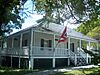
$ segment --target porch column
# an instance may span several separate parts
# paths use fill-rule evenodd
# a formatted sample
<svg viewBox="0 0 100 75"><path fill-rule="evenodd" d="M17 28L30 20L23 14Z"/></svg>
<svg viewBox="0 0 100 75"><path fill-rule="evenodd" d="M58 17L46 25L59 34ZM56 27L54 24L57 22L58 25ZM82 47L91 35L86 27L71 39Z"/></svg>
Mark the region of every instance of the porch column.
<svg viewBox="0 0 100 75"><path fill-rule="evenodd" d="M29 55L29 69L33 69L33 61L32 57L33 51L32 53L33 45L33 27L31 30L30 38L30 42Z"/></svg>
<svg viewBox="0 0 100 75"><path fill-rule="evenodd" d="M22 42L23 34L21 32L20 39L20 48L22 48Z"/></svg>
<svg viewBox="0 0 100 75"><path fill-rule="evenodd" d="M53 65L52 63L54 69L55 67L55 58L53 58Z"/></svg>
<svg viewBox="0 0 100 75"><path fill-rule="evenodd" d="M68 58L68 66L70 66L70 58Z"/></svg>
<svg viewBox="0 0 100 75"><path fill-rule="evenodd" d="M12 37L12 49L14 45L14 37Z"/></svg>
<svg viewBox="0 0 100 75"><path fill-rule="evenodd" d="M11 57L11 69L12 67L12 55Z"/></svg>
<svg viewBox="0 0 100 75"><path fill-rule="evenodd" d="M70 37L68 37L68 50L69 54L68 63L68 67L70 64Z"/></svg>
<svg viewBox="0 0 100 75"><path fill-rule="evenodd" d="M21 50L22 52L21 48L22 50L22 40L23 34L21 32L20 39L20 47L19 52L19 54ZM20 54L19 56L19 69L20 67Z"/></svg>
<svg viewBox="0 0 100 75"><path fill-rule="evenodd" d="M77 55L75 53L75 67L77 64Z"/></svg>
<svg viewBox="0 0 100 75"><path fill-rule="evenodd" d="M53 55L54 53L53 57L52 62L52 67L55 68L55 50L52 51L54 52ZM55 49L55 45L56 47L55 42L55 33L54 36L54 40L53 38L54 43L53 41L54 45L54 48L52 49Z"/></svg>
<svg viewBox="0 0 100 75"><path fill-rule="evenodd" d="M20 55L19 57L19 69L20 67Z"/></svg>

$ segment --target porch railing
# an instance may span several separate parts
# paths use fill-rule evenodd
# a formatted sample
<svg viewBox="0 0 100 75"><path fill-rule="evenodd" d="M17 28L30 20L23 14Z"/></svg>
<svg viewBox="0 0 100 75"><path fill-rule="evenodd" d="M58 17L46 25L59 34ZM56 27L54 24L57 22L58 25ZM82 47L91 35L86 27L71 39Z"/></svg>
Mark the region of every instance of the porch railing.
<svg viewBox="0 0 100 75"><path fill-rule="evenodd" d="M33 46L32 49L32 51L28 49L30 48L29 47L17 48L8 48L2 49L0 50L0 54L5 55L13 55L20 56L18 55L23 56L29 56L29 51L30 51L31 56L36 57L55 57L53 56L58 57L68 57L69 55L68 56L69 52L68 54L68 49L62 48L54 48L56 49L52 48L44 47L39 47Z"/></svg>
<svg viewBox="0 0 100 75"><path fill-rule="evenodd" d="M3 48L0 50L0 54L3 55L18 55L16 56L21 55L28 55L29 53L29 47L24 47L22 48Z"/></svg>
<svg viewBox="0 0 100 75"><path fill-rule="evenodd" d="M32 56L39 57L48 57L46 56L50 57L54 57L52 56L57 57L68 57L69 56L68 53L68 49L62 48L55 48L54 50L54 48L40 47L33 47L32 54Z"/></svg>

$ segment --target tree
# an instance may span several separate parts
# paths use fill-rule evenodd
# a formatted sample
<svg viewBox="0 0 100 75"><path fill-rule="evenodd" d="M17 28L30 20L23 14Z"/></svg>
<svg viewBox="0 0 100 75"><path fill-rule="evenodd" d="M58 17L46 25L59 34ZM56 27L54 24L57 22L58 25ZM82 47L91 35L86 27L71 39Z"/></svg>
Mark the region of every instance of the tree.
<svg viewBox="0 0 100 75"><path fill-rule="evenodd" d="M22 1L18 0L0 0L0 36L6 35L4 34L6 33L10 33L13 29L14 28L18 29L21 28L21 27L23 20L20 15L20 11L18 10L21 10L21 6L23 5L23 0Z"/></svg>
<svg viewBox="0 0 100 75"><path fill-rule="evenodd" d="M98 0L35 0L34 3L36 7L36 11L38 11L38 13L46 13L43 19L44 21L44 18L48 20L48 21L52 21L57 23L59 24L63 22L67 19L74 19L77 21L74 23L78 23L86 21L90 19L98 18L100 14L100 12L99 8L100 8ZM52 19L52 20L50 19L51 17Z"/></svg>
<svg viewBox="0 0 100 75"><path fill-rule="evenodd" d="M86 21L91 19L98 18L100 14L100 9L99 11L100 6L99 5L99 1L97 0L32 0L35 7L35 11L36 11L40 14L45 14L42 21L41 19L39 22L41 24L42 24L46 21L47 22L51 21L56 23L60 24L69 19L74 19L77 21L74 23L78 23ZM4 34L6 32L10 32L14 29L12 28L21 28L22 20L22 19L20 15L20 11L19 11L27 0L1 0L0 3L0 10L1 8L0 15L0 36Z"/></svg>
<svg viewBox="0 0 100 75"><path fill-rule="evenodd" d="M100 40L100 18L96 19L93 19L89 20L84 23L83 23L75 30L82 33L86 35L96 39L99 40Z"/></svg>
<svg viewBox="0 0 100 75"><path fill-rule="evenodd" d="M98 40L100 40L100 26L98 26L96 27L86 34L89 36L94 38Z"/></svg>

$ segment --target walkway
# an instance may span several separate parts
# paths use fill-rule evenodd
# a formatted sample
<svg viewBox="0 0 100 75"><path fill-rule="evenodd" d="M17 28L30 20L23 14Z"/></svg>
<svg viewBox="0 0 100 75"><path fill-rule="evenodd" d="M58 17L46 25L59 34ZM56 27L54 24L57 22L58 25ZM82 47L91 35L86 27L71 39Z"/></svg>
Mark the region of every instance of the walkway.
<svg viewBox="0 0 100 75"><path fill-rule="evenodd" d="M58 69L47 70L36 72L31 73L27 74L24 75L47 75L51 74L55 72L62 72L74 70L79 69L83 69L88 68L97 67L99 66L92 65L89 65L85 66L73 67L68 68Z"/></svg>

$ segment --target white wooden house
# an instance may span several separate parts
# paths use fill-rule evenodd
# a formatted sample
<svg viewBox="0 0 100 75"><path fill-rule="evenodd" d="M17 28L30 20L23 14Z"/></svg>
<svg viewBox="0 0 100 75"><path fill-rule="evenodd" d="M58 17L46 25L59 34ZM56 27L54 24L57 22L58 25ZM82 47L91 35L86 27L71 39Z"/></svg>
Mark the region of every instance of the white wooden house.
<svg viewBox="0 0 100 75"><path fill-rule="evenodd" d="M0 48L0 53L1 65L10 67L27 68L44 68L51 67L53 68L63 66L68 66L73 65L77 66L82 65L86 65L91 63L91 56L83 51L82 48L82 42L86 42L90 48L91 43L96 43L97 49L98 51L98 41L89 37L85 36L84 35L80 33L75 31L68 28L67 31L67 36L68 38L66 42L63 42L59 43L57 47L55 49L55 46L57 43L62 30L63 30L64 26L59 25L52 23L49 24L49 25L45 27L45 24L43 27L37 28L33 26L26 29L20 31L9 36L8 36L6 44L4 48Z"/></svg>

